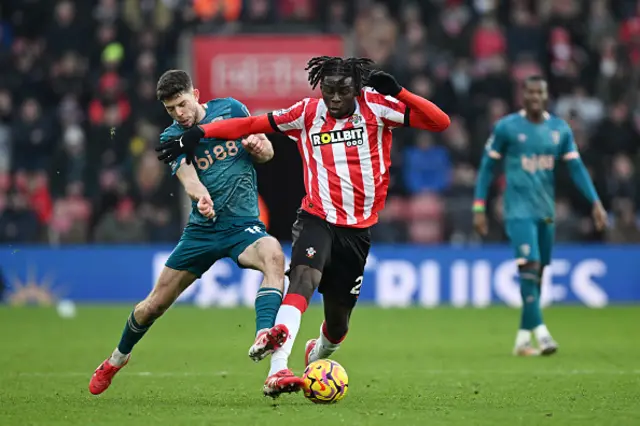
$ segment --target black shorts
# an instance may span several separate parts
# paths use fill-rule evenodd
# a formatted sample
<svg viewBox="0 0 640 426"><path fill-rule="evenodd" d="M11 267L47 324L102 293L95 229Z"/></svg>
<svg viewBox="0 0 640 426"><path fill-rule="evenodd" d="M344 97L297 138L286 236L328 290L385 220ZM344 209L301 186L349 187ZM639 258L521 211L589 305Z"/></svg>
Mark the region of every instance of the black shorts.
<svg viewBox="0 0 640 426"><path fill-rule="evenodd" d="M342 304L353 307L357 301L362 283L365 264L371 244L369 228L349 228L336 226L300 209L292 230L293 241L290 271L301 264L322 271L322 277L318 291L327 298L336 299Z"/></svg>

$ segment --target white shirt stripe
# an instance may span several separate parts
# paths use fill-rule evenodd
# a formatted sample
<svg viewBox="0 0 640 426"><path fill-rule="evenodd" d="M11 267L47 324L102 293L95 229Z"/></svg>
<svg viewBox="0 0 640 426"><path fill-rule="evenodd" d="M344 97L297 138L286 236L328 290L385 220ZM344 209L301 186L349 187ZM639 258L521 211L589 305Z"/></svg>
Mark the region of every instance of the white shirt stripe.
<svg viewBox="0 0 640 426"><path fill-rule="evenodd" d="M326 220L331 223L337 223L337 214L331 198L327 171L323 163L320 147L313 147L312 151L312 155L317 164L318 184L321 201L323 209L326 214ZM308 132L310 135L321 131L324 121L319 117L324 117L327 111L327 109L324 102L320 101L318 104L312 127Z"/></svg>
<svg viewBox="0 0 640 426"><path fill-rule="evenodd" d="M340 179L342 196L342 206L346 213L348 225L356 224L354 196L353 185L350 177L349 168L347 160L346 147L345 143L335 143L331 145L334 158L335 171ZM343 120L337 120L333 130L342 130L348 121L345 119Z"/></svg>
<svg viewBox="0 0 640 426"><path fill-rule="evenodd" d="M364 132L364 144L358 147L359 157L365 196L363 210L363 215L365 220L371 216L373 206L375 199L375 187L374 176L369 135L367 131Z"/></svg>

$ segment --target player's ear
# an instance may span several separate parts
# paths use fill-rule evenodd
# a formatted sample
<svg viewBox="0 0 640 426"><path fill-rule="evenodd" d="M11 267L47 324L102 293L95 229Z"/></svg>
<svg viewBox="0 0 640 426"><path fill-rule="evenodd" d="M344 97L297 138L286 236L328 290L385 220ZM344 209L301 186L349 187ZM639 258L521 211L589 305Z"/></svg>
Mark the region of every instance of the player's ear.
<svg viewBox="0 0 640 426"><path fill-rule="evenodd" d="M193 95L196 101L200 101L199 100L200 93L199 90L194 88L193 91Z"/></svg>

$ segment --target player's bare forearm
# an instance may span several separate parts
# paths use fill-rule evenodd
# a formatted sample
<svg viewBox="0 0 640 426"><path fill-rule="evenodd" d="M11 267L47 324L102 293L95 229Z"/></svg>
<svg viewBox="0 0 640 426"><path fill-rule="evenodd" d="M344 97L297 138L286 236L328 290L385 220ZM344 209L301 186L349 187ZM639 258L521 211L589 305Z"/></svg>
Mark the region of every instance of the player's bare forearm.
<svg viewBox="0 0 640 426"><path fill-rule="evenodd" d="M205 186L201 182L193 165L189 165L185 164L185 160L183 158L182 163L176 173L176 175L180 181L189 197L196 202L201 198L209 195L208 191Z"/></svg>
<svg viewBox="0 0 640 426"><path fill-rule="evenodd" d="M436 105L428 100L410 92L403 88L397 96L397 99L401 101L410 108L410 112L409 123L410 127L437 132L445 131L450 125L450 117Z"/></svg>
<svg viewBox="0 0 640 426"><path fill-rule="evenodd" d="M230 140L239 139L252 134L269 133L274 131L270 123L267 115L253 116L239 118L235 118L204 124L199 126L204 133L204 138L216 138Z"/></svg>

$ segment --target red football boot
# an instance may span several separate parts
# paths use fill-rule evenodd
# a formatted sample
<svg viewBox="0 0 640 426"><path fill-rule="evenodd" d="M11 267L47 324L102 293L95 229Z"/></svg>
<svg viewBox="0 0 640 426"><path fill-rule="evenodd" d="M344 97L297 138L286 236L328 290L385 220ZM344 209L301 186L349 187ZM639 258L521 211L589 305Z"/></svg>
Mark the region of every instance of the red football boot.
<svg viewBox="0 0 640 426"><path fill-rule="evenodd" d="M265 382L263 389L264 395L276 398L284 393L291 393L300 391L304 382L302 378L297 377L288 369L284 369L268 377Z"/></svg>
<svg viewBox="0 0 640 426"><path fill-rule="evenodd" d="M288 328L283 324L278 324L269 329L261 330L257 335L254 343L249 350L249 357L256 362L260 361L281 347L285 343L288 338L289 334Z"/></svg>
<svg viewBox="0 0 640 426"><path fill-rule="evenodd" d="M305 366L308 366L310 363L310 356L317 343L317 339L312 339L307 341L305 348L305 356L304 363L305 361Z"/></svg>
<svg viewBox="0 0 640 426"><path fill-rule="evenodd" d="M128 362L130 358L130 354L123 365L119 367L114 366L109 363L109 358L106 359L95 371L89 383L89 389L92 394L97 395L102 393L110 386L113 379L117 372L121 370Z"/></svg>

